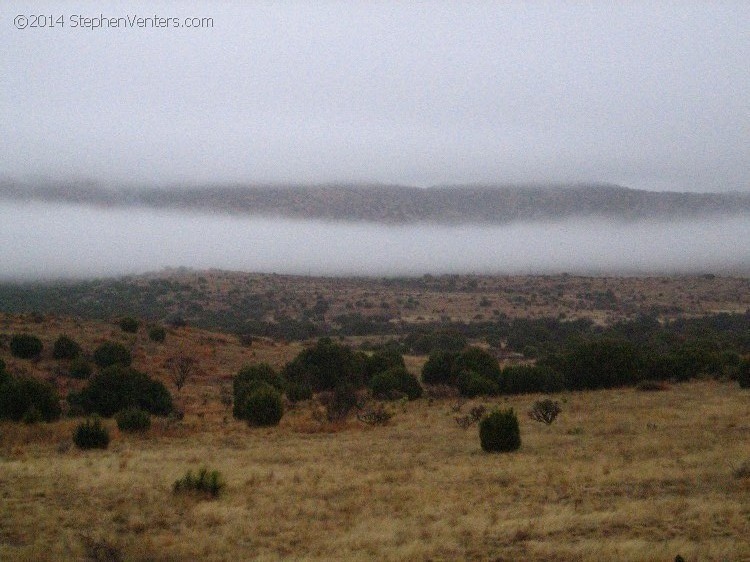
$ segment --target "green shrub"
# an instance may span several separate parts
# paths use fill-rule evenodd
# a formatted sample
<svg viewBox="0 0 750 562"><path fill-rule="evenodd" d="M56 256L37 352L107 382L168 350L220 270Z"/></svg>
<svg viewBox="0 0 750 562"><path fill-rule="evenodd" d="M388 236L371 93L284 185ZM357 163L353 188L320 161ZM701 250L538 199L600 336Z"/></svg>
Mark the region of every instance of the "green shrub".
<svg viewBox="0 0 750 562"><path fill-rule="evenodd" d="M326 405L326 416L329 422L344 421L349 414L357 405L357 397L355 387L351 384L344 383L339 385L334 389L330 400Z"/></svg>
<svg viewBox="0 0 750 562"><path fill-rule="evenodd" d="M133 407L118 411L115 417L119 431L132 432L147 432L151 425L151 422L149 413L138 408Z"/></svg>
<svg viewBox="0 0 750 562"><path fill-rule="evenodd" d="M60 335L54 343L53 352L53 358L58 359L75 359L81 354L82 350L80 345L72 339L64 335Z"/></svg>
<svg viewBox="0 0 750 562"><path fill-rule="evenodd" d="M750 359L745 359L739 364L737 375L737 379L741 388L745 389L750 387Z"/></svg>
<svg viewBox="0 0 750 562"><path fill-rule="evenodd" d="M176 494L191 493L209 496L215 498L219 496L226 486L225 482L221 474L216 470L209 471L206 467L200 469L195 476L190 470L181 478L175 481L173 485L173 492Z"/></svg>
<svg viewBox="0 0 750 562"><path fill-rule="evenodd" d="M130 333L136 333L138 330L140 324L139 321L131 317L126 317L121 319L118 324L123 332Z"/></svg>
<svg viewBox="0 0 750 562"><path fill-rule="evenodd" d="M164 327L160 326L152 326L149 330L148 336L150 340L156 342L160 343L165 341L166 337L166 331Z"/></svg>
<svg viewBox="0 0 750 562"><path fill-rule="evenodd" d="M334 342L329 338L321 338L314 347L303 350L285 367L283 374L288 381L308 384L314 392L334 389L341 384L351 384L358 388L362 386L364 379L364 367L363 363L348 346L342 345Z"/></svg>
<svg viewBox="0 0 750 562"><path fill-rule="evenodd" d="M104 342L94 351L93 358L96 365L103 369L118 364L126 367L130 366L132 359L130 351L121 344L114 342Z"/></svg>
<svg viewBox="0 0 750 562"><path fill-rule="evenodd" d="M446 384L451 385L455 384L454 371L453 366L457 357L456 353L437 350L431 353L422 370L422 381L426 384L436 385L439 384Z"/></svg>
<svg viewBox="0 0 750 562"><path fill-rule="evenodd" d="M396 399L401 396L405 396L410 400L415 400L422 396L423 390L418 380L403 367L395 367L377 375L372 379L370 384L373 396L379 399Z"/></svg>
<svg viewBox="0 0 750 562"><path fill-rule="evenodd" d="M136 407L155 415L168 415L173 409L172 398L165 386L160 382L152 379L147 375L134 369L120 365L114 365L103 370L91 378L88 385L78 393L71 393L68 398L71 406L85 413L95 413L106 417L110 417L120 410Z"/></svg>
<svg viewBox="0 0 750 562"><path fill-rule="evenodd" d="M255 389L264 384L270 386L280 393L285 389L286 383L283 377L277 373L271 366L265 363L261 363L256 365L246 366L241 369L233 379L233 395L234 401L233 413L234 417L244 419L246 411L246 402L249 396Z"/></svg>
<svg viewBox="0 0 750 562"><path fill-rule="evenodd" d="M86 360L80 357L79 357L71 361L69 368L68 374L71 378L82 379L87 379L91 376L93 371L90 363Z"/></svg>
<svg viewBox="0 0 750 562"><path fill-rule="evenodd" d="M529 417L534 420L549 425L551 425L562 410L559 402L549 399L545 399L540 401L536 401L531 409L528 413Z"/></svg>
<svg viewBox="0 0 750 562"><path fill-rule="evenodd" d="M100 417L94 416L93 418L86 420L77 426L73 436L73 440L76 446L82 449L92 449L96 448L103 449L107 449L110 439L109 432L101 423Z"/></svg>
<svg viewBox="0 0 750 562"><path fill-rule="evenodd" d="M647 362L637 346L627 341L614 339L598 339L569 345L561 354L549 358L548 365L562 375L569 390L577 390L609 388L634 385L643 378Z"/></svg>
<svg viewBox="0 0 750 562"><path fill-rule="evenodd" d="M465 397L488 396L499 394L499 387L497 382L478 373L473 371L465 371L458 376L458 386L460 394Z"/></svg>
<svg viewBox="0 0 750 562"><path fill-rule="evenodd" d="M246 419L249 425L258 426L270 426L277 425L283 416L283 406L280 393L277 389L266 383L260 382L249 394L244 402L244 410L242 418Z"/></svg>
<svg viewBox="0 0 750 562"><path fill-rule="evenodd" d="M43 349L43 345L40 339L35 336L27 334L14 334L10 341L10 349L13 356L24 359L30 359L37 358L41 353Z"/></svg>
<svg viewBox="0 0 750 562"><path fill-rule="evenodd" d="M367 380L371 380L375 376L386 371L396 368L406 369L403 357L398 351L391 349L387 349L376 352L365 358L365 376Z"/></svg>
<svg viewBox="0 0 750 562"><path fill-rule="evenodd" d="M565 388L565 381L562 375L547 366L533 365L517 365L505 367L502 371L499 380L500 393L505 394L544 393L551 393L563 391Z"/></svg>
<svg viewBox="0 0 750 562"><path fill-rule="evenodd" d="M28 376L11 377L7 375L0 386L0 419L9 419L13 421L21 421L31 409L36 410L41 419L48 422L58 419L61 414L61 409L58 395L56 389L50 384Z"/></svg>
<svg viewBox="0 0 750 562"><path fill-rule="evenodd" d="M496 410L480 421L479 428L480 441L482 449L488 452L507 452L514 451L520 448L521 443L519 426L517 417L512 408L504 411Z"/></svg>
<svg viewBox="0 0 750 562"><path fill-rule="evenodd" d="M500 376L500 369L498 361L493 355L483 349L476 347L468 347L457 356L452 366L452 377L454 381L458 381L459 376L464 372L469 371L476 373L485 379L492 381L497 381Z"/></svg>
<svg viewBox="0 0 750 562"><path fill-rule="evenodd" d="M287 385L285 392L288 399L294 403L311 399L313 394L310 386L304 383L290 382Z"/></svg>

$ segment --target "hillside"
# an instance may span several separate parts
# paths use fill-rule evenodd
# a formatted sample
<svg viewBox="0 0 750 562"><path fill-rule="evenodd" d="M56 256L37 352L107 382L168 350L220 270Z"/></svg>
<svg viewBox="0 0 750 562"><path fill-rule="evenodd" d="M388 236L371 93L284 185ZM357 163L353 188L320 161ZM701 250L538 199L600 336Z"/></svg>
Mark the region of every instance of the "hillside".
<svg viewBox="0 0 750 562"><path fill-rule="evenodd" d="M589 217L600 217L630 220L689 218L703 215L750 213L750 194L653 192L605 184L518 186L441 186L426 188L374 185L328 185L178 186L170 188L103 188L93 184L65 183L29 183L0 180L0 199L100 205L110 207L140 207L326 220L366 221L396 224L427 222L450 224L469 223L501 224L520 221Z"/></svg>

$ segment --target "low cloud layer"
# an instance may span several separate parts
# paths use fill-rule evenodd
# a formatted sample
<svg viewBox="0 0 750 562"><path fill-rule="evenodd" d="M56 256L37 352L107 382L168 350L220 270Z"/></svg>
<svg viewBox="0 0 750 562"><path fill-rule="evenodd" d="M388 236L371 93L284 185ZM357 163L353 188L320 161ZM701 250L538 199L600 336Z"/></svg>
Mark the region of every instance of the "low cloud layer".
<svg viewBox="0 0 750 562"><path fill-rule="evenodd" d="M505 226L401 226L231 217L142 210L104 210L92 207L65 206L37 203L17 204L1 203L0 212L0 279L17 279L108 276L157 270L165 267L218 268L236 270L300 274L393 276L432 273L591 273L596 274L750 272L750 217L716 218L700 221L615 223L599 220L520 224Z"/></svg>
<svg viewBox="0 0 750 562"><path fill-rule="evenodd" d="M4 85L0 90L0 176L78 178L144 185L180 183L353 181L415 184L604 181L638 188L703 191L749 190L750 116L750 5L746 2L630 2L612 3L505 2L459 3L352 2L150 3L146 14L143 3L37 2L5 2L0 33ZM74 17L106 17L211 18L211 24L201 28L73 28ZM17 28L14 17L48 14L65 25Z"/></svg>

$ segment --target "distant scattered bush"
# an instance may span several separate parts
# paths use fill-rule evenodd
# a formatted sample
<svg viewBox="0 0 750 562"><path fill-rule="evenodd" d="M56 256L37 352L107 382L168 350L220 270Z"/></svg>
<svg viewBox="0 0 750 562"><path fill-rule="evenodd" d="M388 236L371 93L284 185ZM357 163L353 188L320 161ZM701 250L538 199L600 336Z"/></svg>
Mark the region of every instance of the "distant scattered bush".
<svg viewBox="0 0 750 562"><path fill-rule="evenodd" d="M35 336L27 334L14 334L10 341L10 349L13 356L23 359L32 359L38 357L41 353L43 349L43 345L40 339Z"/></svg>
<svg viewBox="0 0 750 562"><path fill-rule="evenodd" d="M110 439L108 430L101 424L101 420L97 415L92 418L86 420L78 425L74 433L73 438L75 445L81 449L107 449Z"/></svg>
<svg viewBox="0 0 750 562"><path fill-rule="evenodd" d="M374 397L380 399L395 399L405 395L410 400L415 400L422 396L423 390L417 379L406 370L405 367L395 367L376 375L371 381L370 385Z"/></svg>
<svg viewBox="0 0 750 562"><path fill-rule="evenodd" d="M520 431L517 417L512 408L504 411L496 410L480 421L479 428L480 441L482 449L488 452L510 452L519 449L521 444Z"/></svg>
<svg viewBox="0 0 750 562"><path fill-rule="evenodd" d="M540 401L536 401L528 414L530 418L536 421L544 423L548 425L552 424L556 418L561 412L562 410L559 402L549 399L545 399Z"/></svg>
<svg viewBox="0 0 750 562"><path fill-rule="evenodd" d="M244 410L241 417L247 421L249 425L258 426L270 426L277 425L280 421L283 415L283 405L280 392L272 386L263 381L252 389L244 401Z"/></svg>
<svg viewBox="0 0 750 562"><path fill-rule="evenodd" d="M85 359L79 357L72 360L69 366L68 374L71 378L82 379L88 379L91 375L93 371L90 363Z"/></svg>
<svg viewBox="0 0 750 562"><path fill-rule="evenodd" d="M130 317L126 317L121 319L118 324L123 332L130 333L136 333L140 325L140 322L134 318Z"/></svg>
<svg viewBox="0 0 750 562"><path fill-rule="evenodd" d="M53 358L58 359L76 359L82 352L81 346L77 342L65 335L60 335L54 343L53 354Z"/></svg>
<svg viewBox="0 0 750 562"><path fill-rule="evenodd" d="M148 336L150 340L159 343L164 342L166 338L166 331L164 327L160 326L153 326L149 329Z"/></svg>
<svg viewBox="0 0 750 562"><path fill-rule="evenodd" d="M36 416L40 419L49 422L58 419L61 414L61 409L58 395L56 389L50 384L28 376L22 376L14 377L6 375L0 377L0 419L8 419L14 421L21 421L26 416ZM30 413L31 409L36 411Z"/></svg>
<svg viewBox="0 0 750 562"><path fill-rule="evenodd" d="M120 365L114 365L103 370L91 378L87 387L76 393L71 393L68 399L71 406L85 413L95 413L106 417L110 417L120 410L136 407L155 415L168 415L173 409L172 398L165 386L160 382L151 378L147 375L134 369Z"/></svg>
<svg viewBox="0 0 750 562"><path fill-rule="evenodd" d="M259 387L263 385L271 386L279 394L284 390L286 383L283 377L279 374L269 365L265 363L261 363L256 365L246 366L241 369L233 379L233 404L234 402L233 414L235 418L245 419L247 409L246 402L252 392Z"/></svg>
<svg viewBox="0 0 750 562"><path fill-rule="evenodd" d="M215 498L219 496L226 487L225 481L219 471L215 470L210 471L206 468L200 468L196 476L190 470L181 478L175 481L173 485L173 491L175 494L190 493L195 493L208 496Z"/></svg>
<svg viewBox="0 0 750 562"><path fill-rule="evenodd" d="M132 357L130 351L121 344L114 342L104 342L94 351L93 358L95 363L102 369L115 365L121 365L127 367L132 363Z"/></svg>
<svg viewBox="0 0 750 562"><path fill-rule="evenodd" d="M151 422L149 413L138 408L132 407L120 411L115 414L115 418L119 430L127 432L147 432L151 425Z"/></svg>
<svg viewBox="0 0 750 562"><path fill-rule="evenodd" d="M485 376L473 371L463 371L458 378L458 388L461 395L469 398L479 396L487 396L496 395L499 391L499 387L496 381Z"/></svg>

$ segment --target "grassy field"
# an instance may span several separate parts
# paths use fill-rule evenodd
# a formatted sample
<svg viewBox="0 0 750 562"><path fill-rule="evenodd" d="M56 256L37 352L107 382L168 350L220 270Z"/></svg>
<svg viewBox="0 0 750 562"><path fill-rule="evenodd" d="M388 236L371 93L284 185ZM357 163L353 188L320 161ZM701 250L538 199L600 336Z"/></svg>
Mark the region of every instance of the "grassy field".
<svg viewBox="0 0 750 562"><path fill-rule="evenodd" d="M367 427L355 419L333 426L316 421L305 403L286 414L278 428L253 429L228 417L223 406L213 399L178 423L158 419L145 438L119 434L111 420L113 440L107 451L81 452L69 444L75 420L29 426L6 423L0 424L0 560L277 560L281 559L352 560L673 560L678 553L688 560L749 560L750 551L750 394L729 383L693 382L653 393L629 389L559 394L563 412L551 427L533 421L524 414L540 395L465 403L463 412L476 403L514 408L519 414L523 444L516 454L488 454L481 451L476 426L464 431L454 422L453 400L425 400L394 406L395 415L387 427ZM204 466L221 471L228 483L224 494L216 500L172 494L171 484L188 470Z"/></svg>

